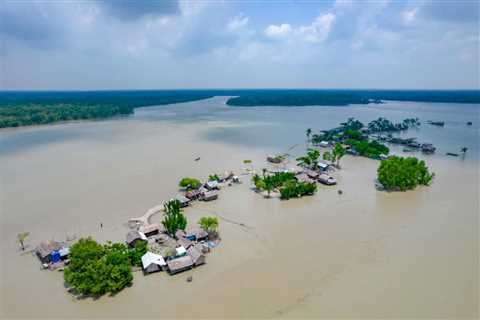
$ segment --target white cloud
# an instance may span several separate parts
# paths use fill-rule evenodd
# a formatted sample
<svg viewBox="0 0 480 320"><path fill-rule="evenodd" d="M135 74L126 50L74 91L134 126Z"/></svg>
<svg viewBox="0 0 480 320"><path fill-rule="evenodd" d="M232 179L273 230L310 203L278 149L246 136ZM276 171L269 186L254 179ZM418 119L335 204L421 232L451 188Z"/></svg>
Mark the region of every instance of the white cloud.
<svg viewBox="0 0 480 320"><path fill-rule="evenodd" d="M418 10L418 8L414 8L414 9L403 11L401 15L402 17L402 22L406 25L411 25L415 20Z"/></svg>
<svg viewBox="0 0 480 320"><path fill-rule="evenodd" d="M305 40L305 41L314 43L321 42L325 41L327 39L331 29L336 17L333 13L328 13L317 17L312 24L308 26L304 26L299 28L298 32Z"/></svg>
<svg viewBox="0 0 480 320"><path fill-rule="evenodd" d="M271 25L266 28L264 32L267 37L274 38L283 38L289 35L292 31L292 27L288 24L284 23L285 24L277 25Z"/></svg>
<svg viewBox="0 0 480 320"><path fill-rule="evenodd" d="M248 25L249 21L249 17L242 15L244 14L240 14L235 17L228 23L227 28L228 30L233 32L238 31L245 28Z"/></svg>

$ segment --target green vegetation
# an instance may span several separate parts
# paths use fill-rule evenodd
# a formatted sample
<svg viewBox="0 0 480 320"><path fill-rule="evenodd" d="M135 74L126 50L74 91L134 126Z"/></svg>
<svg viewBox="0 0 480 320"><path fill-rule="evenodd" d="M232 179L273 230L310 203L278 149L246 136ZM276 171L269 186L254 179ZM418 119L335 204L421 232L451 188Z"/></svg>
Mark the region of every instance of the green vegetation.
<svg viewBox="0 0 480 320"><path fill-rule="evenodd" d="M399 190L402 191L413 189L418 185L422 185L429 186L434 177L434 173L430 173L424 161L421 161L414 157L406 157L408 158L394 156L381 162L377 172L378 180L386 190L395 191Z"/></svg>
<svg viewBox="0 0 480 320"><path fill-rule="evenodd" d="M169 201L164 204L164 212L165 210L164 217L162 223L167 233L174 237L176 230L185 230L187 225L187 221L186 217L182 213L181 204L179 200L174 199Z"/></svg>
<svg viewBox="0 0 480 320"><path fill-rule="evenodd" d="M278 173L275 173L271 175L264 175L262 178L258 175L253 175L252 180L257 190L263 190L267 191L267 197L269 197L271 191L278 189L281 195L281 199L287 200L291 198L300 197L306 195L311 195L315 193L317 187L315 183L298 182L295 178L295 174L288 172L282 172Z"/></svg>
<svg viewBox="0 0 480 320"><path fill-rule="evenodd" d="M364 126L364 124L358 120L357 120L354 118L348 118L347 122L341 123L341 127L342 126L344 131L350 130L355 131L357 131L363 128Z"/></svg>
<svg viewBox="0 0 480 320"><path fill-rule="evenodd" d="M303 182L298 182L295 180L291 180L286 182L280 190L280 196L282 200L288 200L291 198L296 198L301 197L305 195L313 195L317 189L317 185L315 183Z"/></svg>
<svg viewBox="0 0 480 320"><path fill-rule="evenodd" d="M310 168L314 169L318 168L318 164L320 156L320 152L319 151L315 149L309 148L306 155L297 158L298 164L300 166L310 167Z"/></svg>
<svg viewBox="0 0 480 320"><path fill-rule="evenodd" d="M344 147L340 143L336 143L332 151L332 158L334 162L336 158L336 166L339 167L340 165L340 159L345 155L346 151Z"/></svg>
<svg viewBox="0 0 480 320"><path fill-rule="evenodd" d="M147 251L148 250L148 246L146 241L137 241L135 246L133 249L129 249L129 255L130 261L133 266L140 266L142 265L141 258Z"/></svg>
<svg viewBox="0 0 480 320"><path fill-rule="evenodd" d="M214 233L217 232L219 224L218 219L219 218L215 217L205 216L200 219L198 223L204 230L210 233Z"/></svg>
<svg viewBox="0 0 480 320"><path fill-rule="evenodd" d="M132 114L137 107L159 105L191 101L213 97L215 92L189 90L178 90L174 91L113 91L79 92L0 92L0 128L47 124L61 121L103 119L116 116Z"/></svg>
<svg viewBox="0 0 480 320"><path fill-rule="evenodd" d="M376 141L360 140L356 140L350 139L345 141L345 144L351 146L354 150L358 152L359 155L375 159L379 159L381 154L388 155L389 151L388 147Z"/></svg>
<svg viewBox="0 0 480 320"><path fill-rule="evenodd" d="M220 177L216 174L212 175L209 175L208 180L211 181L215 181L219 182L220 181Z"/></svg>
<svg viewBox="0 0 480 320"><path fill-rule="evenodd" d="M64 275L64 279L67 285L72 288L75 292L84 295L89 295L98 296L107 293L116 293L132 282L133 278L131 268L130 254L126 245L119 243L109 243L103 246L90 238L81 239L70 248L70 264L65 268Z"/></svg>
<svg viewBox="0 0 480 320"><path fill-rule="evenodd" d="M22 251L26 250L25 249L25 242L28 237L31 234L28 232L22 232L18 234L17 235L17 240L21 247Z"/></svg>
<svg viewBox="0 0 480 320"><path fill-rule="evenodd" d="M415 127L420 125L420 122L418 118L411 118L405 119L400 123L393 123L387 119L381 117L377 119L372 121L368 125L368 129L370 133L383 132L391 132L407 130L411 127Z"/></svg>
<svg viewBox="0 0 480 320"><path fill-rule="evenodd" d="M180 180L182 181L179 182L179 186L183 188L192 189L198 189L202 184L198 179L186 177Z"/></svg>

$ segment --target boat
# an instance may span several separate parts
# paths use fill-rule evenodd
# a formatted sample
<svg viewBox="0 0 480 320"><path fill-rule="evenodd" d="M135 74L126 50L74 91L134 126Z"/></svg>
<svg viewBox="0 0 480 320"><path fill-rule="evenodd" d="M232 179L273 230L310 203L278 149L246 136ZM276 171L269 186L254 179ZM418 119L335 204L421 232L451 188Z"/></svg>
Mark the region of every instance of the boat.
<svg viewBox="0 0 480 320"><path fill-rule="evenodd" d="M442 121L430 121L432 120L428 121L429 124L437 126L444 126L445 123Z"/></svg>
<svg viewBox="0 0 480 320"><path fill-rule="evenodd" d="M446 155L451 156L459 157L458 156L460 155L456 153L447 152Z"/></svg>
<svg viewBox="0 0 480 320"><path fill-rule="evenodd" d="M434 144L427 143L425 143L421 145L421 151L427 154L432 154L434 153L436 149L433 145Z"/></svg>

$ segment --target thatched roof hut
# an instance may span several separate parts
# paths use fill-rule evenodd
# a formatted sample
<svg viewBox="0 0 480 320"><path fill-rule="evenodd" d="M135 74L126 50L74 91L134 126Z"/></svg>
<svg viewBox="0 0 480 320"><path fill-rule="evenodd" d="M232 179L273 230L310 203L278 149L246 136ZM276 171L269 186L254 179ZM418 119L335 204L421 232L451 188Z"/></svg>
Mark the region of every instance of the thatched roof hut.
<svg viewBox="0 0 480 320"><path fill-rule="evenodd" d="M63 248L65 244L64 243L51 240L47 241L44 241L40 242L38 246L35 248L35 252L38 257L41 261L43 263L49 263L51 260L51 254L53 251L57 251Z"/></svg>
<svg viewBox="0 0 480 320"><path fill-rule="evenodd" d="M333 185L337 184L337 183L336 179L332 177L327 175L328 174L322 174L318 177L318 181L323 184L328 185Z"/></svg>
<svg viewBox="0 0 480 320"><path fill-rule="evenodd" d="M193 189L195 190L190 190L185 193L185 197L191 200L195 200L199 198L201 195L201 191L197 189Z"/></svg>
<svg viewBox="0 0 480 320"><path fill-rule="evenodd" d="M158 223L153 223L151 224L145 225L140 228L139 231L148 237L159 233L161 228L160 224Z"/></svg>
<svg viewBox="0 0 480 320"><path fill-rule="evenodd" d="M309 177L313 179L317 179L319 175L319 173L313 170L306 168L303 169L303 173L304 173Z"/></svg>
<svg viewBox="0 0 480 320"><path fill-rule="evenodd" d="M126 234L126 242L129 246L134 247L138 241L146 241L148 240L146 236L141 232L133 230Z"/></svg>
<svg viewBox="0 0 480 320"><path fill-rule="evenodd" d="M205 192L202 197L202 200L206 201L210 201L214 200L218 198L218 192L216 191L207 191L209 192Z"/></svg>
<svg viewBox="0 0 480 320"><path fill-rule="evenodd" d="M205 263L205 257L201 251L194 247L190 247L187 251L188 256L191 258L194 265L195 266L197 266Z"/></svg>
<svg viewBox="0 0 480 320"><path fill-rule="evenodd" d="M187 255L167 261L168 271L169 269L170 274L175 274L192 268L194 264L192 258L188 255Z"/></svg>

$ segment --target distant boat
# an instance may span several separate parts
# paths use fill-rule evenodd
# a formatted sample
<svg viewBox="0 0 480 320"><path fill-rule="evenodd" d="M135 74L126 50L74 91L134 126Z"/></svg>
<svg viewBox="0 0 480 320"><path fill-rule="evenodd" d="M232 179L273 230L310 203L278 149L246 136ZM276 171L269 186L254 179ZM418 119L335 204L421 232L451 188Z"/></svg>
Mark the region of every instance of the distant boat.
<svg viewBox="0 0 480 320"><path fill-rule="evenodd" d="M442 128L445 124L443 121L428 121L429 124L437 126L442 126Z"/></svg>
<svg viewBox="0 0 480 320"><path fill-rule="evenodd" d="M446 155L458 157L459 155L460 154L448 152L447 151Z"/></svg>

